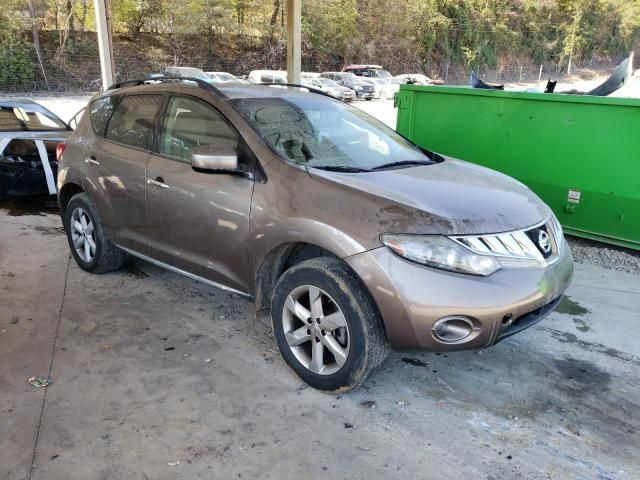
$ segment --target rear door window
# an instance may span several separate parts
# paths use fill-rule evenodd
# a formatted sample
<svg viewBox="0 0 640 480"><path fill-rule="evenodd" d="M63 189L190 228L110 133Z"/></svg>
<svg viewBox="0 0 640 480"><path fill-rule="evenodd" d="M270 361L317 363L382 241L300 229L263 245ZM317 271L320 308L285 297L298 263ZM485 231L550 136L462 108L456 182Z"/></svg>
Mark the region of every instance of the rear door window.
<svg viewBox="0 0 640 480"><path fill-rule="evenodd" d="M214 144L223 144L238 147L238 135L217 110L203 102L192 98L175 96L171 98L167 107L160 136L158 149L160 154L179 160L190 163L192 150L197 147Z"/></svg>
<svg viewBox="0 0 640 480"><path fill-rule="evenodd" d="M108 122L106 133L106 138L115 142L127 145L136 148L146 150L150 150L153 140L153 129L155 118L164 98L160 95L128 95L123 98Z"/></svg>

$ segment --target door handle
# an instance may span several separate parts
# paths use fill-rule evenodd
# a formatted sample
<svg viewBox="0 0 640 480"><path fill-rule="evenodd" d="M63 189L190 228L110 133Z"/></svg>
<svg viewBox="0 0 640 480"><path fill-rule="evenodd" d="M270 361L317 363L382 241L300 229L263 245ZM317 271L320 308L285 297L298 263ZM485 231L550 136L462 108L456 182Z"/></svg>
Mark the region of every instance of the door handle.
<svg viewBox="0 0 640 480"><path fill-rule="evenodd" d="M100 162L97 161L95 157L93 155L89 157L85 157L85 163L87 164L96 165L100 165Z"/></svg>
<svg viewBox="0 0 640 480"><path fill-rule="evenodd" d="M167 189L171 187L168 184L164 183L164 179L161 177L156 177L156 179L149 179L148 178L147 183L153 185L163 188Z"/></svg>

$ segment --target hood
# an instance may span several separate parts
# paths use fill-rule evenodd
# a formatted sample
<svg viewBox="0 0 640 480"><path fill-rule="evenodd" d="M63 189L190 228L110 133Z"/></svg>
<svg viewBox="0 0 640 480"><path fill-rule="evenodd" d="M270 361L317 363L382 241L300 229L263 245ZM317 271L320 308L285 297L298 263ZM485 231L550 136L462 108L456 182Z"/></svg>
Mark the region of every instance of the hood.
<svg viewBox="0 0 640 480"><path fill-rule="evenodd" d="M347 87L341 86L338 86L334 87L329 87L334 91L336 91L342 93L352 93L353 91L353 90Z"/></svg>
<svg viewBox="0 0 640 480"><path fill-rule="evenodd" d="M551 215L551 210L528 188L516 180L496 171L458 160L447 159L443 162L431 165L374 172L352 173L331 172L315 169L309 169L311 176L318 179L323 179L367 196L374 209L367 223L378 222L383 232L457 235L497 233L527 228L544 220Z"/></svg>

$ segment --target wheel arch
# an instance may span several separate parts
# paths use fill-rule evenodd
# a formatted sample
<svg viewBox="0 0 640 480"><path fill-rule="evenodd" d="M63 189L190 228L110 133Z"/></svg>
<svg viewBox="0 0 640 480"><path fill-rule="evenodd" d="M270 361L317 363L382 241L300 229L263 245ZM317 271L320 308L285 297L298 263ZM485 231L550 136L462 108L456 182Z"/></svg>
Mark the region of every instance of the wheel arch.
<svg viewBox="0 0 640 480"><path fill-rule="evenodd" d="M254 294L256 313L257 316L268 314L270 311L272 294L278 280L284 272L293 266L301 262L312 258L323 257L333 257L339 259L341 258L332 252L320 246L311 243L303 242L289 242L280 245L270 250L264 257L256 270L254 288Z"/></svg>
<svg viewBox="0 0 640 480"><path fill-rule="evenodd" d="M79 193L83 193L84 191L80 185L75 183L66 183L60 190L58 194L58 202L63 219L66 213L66 208L69 202L73 196Z"/></svg>

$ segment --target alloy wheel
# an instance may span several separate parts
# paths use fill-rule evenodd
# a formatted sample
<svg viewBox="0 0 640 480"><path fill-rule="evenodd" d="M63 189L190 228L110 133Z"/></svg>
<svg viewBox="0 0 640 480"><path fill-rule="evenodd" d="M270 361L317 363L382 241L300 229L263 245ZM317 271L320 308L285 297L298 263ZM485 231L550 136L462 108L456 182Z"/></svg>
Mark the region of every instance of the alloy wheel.
<svg viewBox="0 0 640 480"><path fill-rule="evenodd" d="M329 375L333 374L340 370L348 358L350 346L350 336L348 326L344 315L335 300L320 288L310 285L303 285L296 288L287 296L283 309L282 320L285 339L295 358L305 367L316 374Z"/></svg>
<svg viewBox="0 0 640 480"><path fill-rule="evenodd" d="M94 259L96 252L96 239L94 225L90 217L84 209L78 207L72 212L70 225L71 231L71 236L74 247L78 255L84 262L89 263Z"/></svg>

